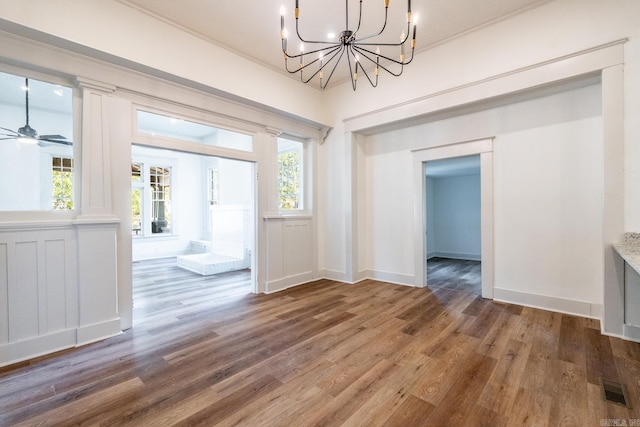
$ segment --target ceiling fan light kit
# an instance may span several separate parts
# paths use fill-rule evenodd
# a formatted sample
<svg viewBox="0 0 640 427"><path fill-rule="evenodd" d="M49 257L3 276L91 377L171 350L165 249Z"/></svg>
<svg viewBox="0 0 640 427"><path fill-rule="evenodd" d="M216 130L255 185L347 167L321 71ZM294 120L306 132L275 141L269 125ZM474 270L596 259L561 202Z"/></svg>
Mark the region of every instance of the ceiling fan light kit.
<svg viewBox="0 0 640 427"><path fill-rule="evenodd" d="M362 22L363 0L359 0L359 10L357 26L352 30L349 26L349 0L345 0L345 30L339 34L338 40L311 40L303 38L300 33L299 22L300 13L299 0L295 0L295 9L294 14L296 35L300 42L299 54L289 54L289 35L285 25L285 10L283 5L280 10L281 18L281 25L280 34L286 69L291 74L299 73L302 83L308 83L317 78L320 89L325 89L342 58L346 56L352 87L355 92L359 75L363 75L373 88L377 86L380 69L396 77L401 75L405 66L412 61L416 44L417 16L411 14L411 0L407 0L406 25L406 31L402 32L399 42L378 41L378 37L382 35L387 25L390 0L384 0L384 21L377 32L361 37L359 33ZM314 45L313 50L305 51L305 44ZM408 60L406 54L407 44L411 51ZM412 26L412 39L408 37ZM303 74L303 70L307 70L307 75Z"/></svg>
<svg viewBox="0 0 640 427"><path fill-rule="evenodd" d="M50 144L73 145L72 141L67 140L67 138L61 135L38 135L37 131L29 125L29 82L28 78L25 78L25 85L23 89L25 92L25 110L26 124L16 131L2 127L0 129L6 132L0 132L0 140L16 140L25 144L37 144L41 146L45 146Z"/></svg>

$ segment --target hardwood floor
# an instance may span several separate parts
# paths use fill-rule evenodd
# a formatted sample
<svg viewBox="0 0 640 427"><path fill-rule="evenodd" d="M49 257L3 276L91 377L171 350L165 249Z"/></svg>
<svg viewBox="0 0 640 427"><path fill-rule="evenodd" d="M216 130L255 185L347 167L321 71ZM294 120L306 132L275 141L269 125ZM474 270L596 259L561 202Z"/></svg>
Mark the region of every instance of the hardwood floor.
<svg viewBox="0 0 640 427"><path fill-rule="evenodd" d="M477 295L481 295L481 261L462 260L434 257L427 260L427 283L430 288L441 288L468 292Z"/></svg>
<svg viewBox="0 0 640 427"><path fill-rule="evenodd" d="M95 344L0 370L0 425L189 426L193 425L292 426L402 426L485 425L489 426L552 425L600 426L620 419L628 424L640 418L640 344L600 335L598 321L484 300L468 293L443 289L417 289L368 280L354 285L322 280L271 295L246 294L247 272L231 273L207 279L168 267L137 265L135 327L119 336ZM625 382L634 408L628 409L600 399L599 377Z"/></svg>

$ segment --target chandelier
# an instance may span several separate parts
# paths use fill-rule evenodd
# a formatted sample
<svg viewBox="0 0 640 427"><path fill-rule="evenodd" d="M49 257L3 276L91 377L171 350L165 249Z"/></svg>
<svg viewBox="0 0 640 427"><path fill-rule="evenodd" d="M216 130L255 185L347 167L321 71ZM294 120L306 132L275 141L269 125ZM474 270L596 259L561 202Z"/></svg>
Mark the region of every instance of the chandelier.
<svg viewBox="0 0 640 427"><path fill-rule="evenodd" d="M321 89L326 88L342 58L346 56L352 87L355 92L359 73L363 75L372 87L377 87L379 74L381 69L394 76L400 76L405 66L412 61L415 49L417 16L412 17L411 6L411 0L407 0L406 31L402 32L399 43L378 42L374 40L383 33L387 25L389 0L384 0L384 20L378 32L360 37L359 33L362 22L363 0L359 0L359 10L357 26L351 30L349 26L349 0L345 0L345 29L339 35L338 40L307 40L301 36L299 26L299 0L295 0L295 31L300 42L299 53L291 54L288 49L288 32L285 26L285 9L281 6L281 29L280 33L286 69L290 74L300 73L300 78L303 83L308 83L317 77ZM405 52L408 43L411 51L408 61ZM412 37L409 43L409 31L413 23ZM313 49L306 51L305 44L312 45Z"/></svg>

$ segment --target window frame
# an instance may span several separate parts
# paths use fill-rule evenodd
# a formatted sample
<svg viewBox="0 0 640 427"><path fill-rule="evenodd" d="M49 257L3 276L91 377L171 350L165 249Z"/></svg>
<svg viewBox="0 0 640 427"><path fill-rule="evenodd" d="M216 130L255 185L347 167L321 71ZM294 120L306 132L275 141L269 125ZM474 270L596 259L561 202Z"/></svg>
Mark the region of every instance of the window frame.
<svg viewBox="0 0 640 427"><path fill-rule="evenodd" d="M66 155L56 154L51 154L50 158L51 172L51 188L50 195L51 201L50 206L52 211L56 212L73 211L76 209L74 193L75 189L75 180L76 170L74 158ZM66 203L71 202L71 209L58 209L55 207L57 200L55 195L56 183L56 171L62 174L67 173L71 173L71 193L70 200L63 201ZM55 160L59 158L61 164L59 169L56 169ZM70 161L69 171L63 164L66 159Z"/></svg>
<svg viewBox="0 0 640 427"><path fill-rule="evenodd" d="M308 157L308 142L289 136L279 136L277 140L276 169L276 195L277 211L284 214L301 213L309 210L307 203L307 197L308 190L307 185L308 169L309 169L307 157ZM299 161L299 184L298 207L290 208L282 207L281 199L282 195L280 191L280 158L281 154L293 152L299 152L301 157ZM282 140L288 143L300 144L301 146L280 150L280 144Z"/></svg>
<svg viewBox="0 0 640 427"><path fill-rule="evenodd" d="M70 117L71 131L67 136L69 140L74 142L72 146L54 144L47 146L38 147L40 152L38 163L40 168L39 188L40 192L40 209L12 209L0 210L0 221L7 221L22 220L26 218L35 220L62 219L72 220L79 212L81 205L80 193L81 167L81 159L79 155L82 101L81 94L72 79L5 64L0 64L0 72L18 77L22 79L26 78L39 81L53 86L62 86L70 91L70 106L71 110ZM52 157L67 157L73 160L72 185L72 209L53 209L53 174ZM42 131L36 126L39 134L50 133L46 130Z"/></svg>
<svg viewBox="0 0 640 427"><path fill-rule="evenodd" d="M141 178L138 182L133 180L133 173L131 173L131 180L132 198L133 196L133 190L139 190L141 195L141 217L139 230L136 234L132 221L131 228L132 237L136 239L149 238L164 238L176 236L174 210L171 208L169 227L169 232L154 233L152 225L153 217L153 191L151 187L151 168L156 168L169 169L169 205L173 204L175 196L172 191L176 168L175 161L171 159L132 155L131 165L139 165L141 170ZM131 205L133 208L133 200L131 200Z"/></svg>

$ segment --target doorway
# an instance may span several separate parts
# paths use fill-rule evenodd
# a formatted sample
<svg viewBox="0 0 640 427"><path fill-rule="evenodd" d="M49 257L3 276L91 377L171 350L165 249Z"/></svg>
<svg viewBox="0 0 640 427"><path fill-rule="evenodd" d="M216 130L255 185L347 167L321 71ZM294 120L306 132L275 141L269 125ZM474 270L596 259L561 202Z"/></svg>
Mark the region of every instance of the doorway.
<svg viewBox="0 0 640 427"><path fill-rule="evenodd" d="M442 159L425 162L426 236L426 258L427 282L430 288L443 288L481 295L481 197L480 174L480 155L466 156Z"/></svg>
<svg viewBox="0 0 640 427"><path fill-rule="evenodd" d="M415 234L415 285L419 287L428 287L427 265L426 261L430 254L428 249L434 245L428 243L429 237L429 223L430 219L427 210L429 193L427 189L427 169L429 162L446 159L451 159L469 157L479 158L480 178L480 227L481 293L483 298L493 299L493 155L492 151L493 143L493 138L468 141L417 150L413 151L414 165L414 212L415 230L420 232ZM432 166L438 165L432 162Z"/></svg>
<svg viewBox="0 0 640 427"><path fill-rule="evenodd" d="M255 256L255 163L200 154L138 145L133 145L131 174L132 192L132 242L134 321L139 321L177 307L182 310L197 306L199 310L228 302L232 299L241 298L256 291Z"/></svg>

